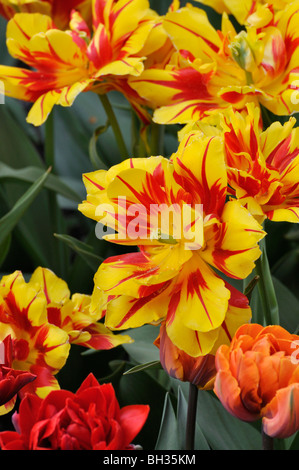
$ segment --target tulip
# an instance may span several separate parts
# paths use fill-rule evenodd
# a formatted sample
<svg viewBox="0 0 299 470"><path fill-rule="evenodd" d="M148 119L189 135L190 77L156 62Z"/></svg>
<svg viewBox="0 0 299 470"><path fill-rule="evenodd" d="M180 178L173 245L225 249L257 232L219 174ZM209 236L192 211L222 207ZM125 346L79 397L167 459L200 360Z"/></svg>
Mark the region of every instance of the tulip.
<svg viewBox="0 0 299 470"><path fill-rule="evenodd" d="M248 324L240 327L235 334L230 346L226 345L220 346L216 354L216 374L214 392L228 412L234 416L244 421L251 422L262 419L262 426L264 434L273 438L287 438L299 430L299 363L297 358L299 341L299 336L290 333L279 325L272 325L264 327L258 324Z"/></svg>
<svg viewBox="0 0 299 470"><path fill-rule="evenodd" d="M234 292L230 285L221 278L219 272L231 278L243 279L251 273L260 254L258 243L266 234L250 213L237 201L226 201L227 187L227 178L222 141L216 136L202 138L196 134L186 137L170 160L161 156L145 158L131 158L107 170L101 170L83 175L88 197L78 208L83 214L113 229L113 233L102 236L111 243L138 247L138 251L108 258L100 266L94 278L94 289L91 302L91 311L103 317L107 327L114 330L121 330L138 327L148 323L159 324L166 319L166 332L174 345L192 357L204 356L211 353L218 341L228 342L236 328L250 319L251 311L246 298L243 294Z"/></svg>
<svg viewBox="0 0 299 470"><path fill-rule="evenodd" d="M49 269L38 267L33 273L30 279L27 283L21 272L17 271L2 277L0 285L0 340L4 340L6 336L11 335L13 352L11 366L15 370L23 370L34 374L36 380L22 388L21 395L28 391L45 396L50 390L60 388L55 376L65 364L69 355L71 344L78 344L87 348L107 350L125 342L131 342L131 338L126 335L115 335L93 316L90 315L90 296L79 294L71 296L66 282L59 278Z"/></svg>
<svg viewBox="0 0 299 470"><path fill-rule="evenodd" d="M14 407L18 393L23 387L36 379L35 375L27 371L20 370L16 370L11 367L13 354L13 344L10 334L0 343L0 355L1 359L0 368L0 415L10 412Z"/></svg>
<svg viewBox="0 0 299 470"><path fill-rule="evenodd" d="M211 111L220 111L232 106L239 111L243 110L249 101L258 106L262 105L276 115L289 115L299 110L298 103L299 64L297 55L299 0L288 4L284 10L273 15L267 6L266 11L271 13L261 25L257 21L252 25L247 24L239 34L229 19L227 13L223 13L221 28L218 32L211 23L205 11L190 4L177 10L168 12L163 20L163 26L174 46L174 51L166 63L146 67L138 77L129 77L129 84L154 111L153 118L154 122L162 124L186 123L206 118ZM232 2L238 6L251 2Z"/></svg>
<svg viewBox="0 0 299 470"><path fill-rule="evenodd" d="M43 124L47 119L56 104L66 107L70 107L81 92L93 90L103 96L110 90L122 91L138 112L145 118L146 113L142 114L139 95L127 85L127 77L132 74L139 75L144 68L143 63L146 57L141 52L152 29L158 20L158 15L150 10L148 0L135 0L105 1L93 0L90 7L92 17L90 25L78 10L71 9L67 29L60 29L51 16L39 13L16 13L7 24L7 47L12 56L28 66L24 68L20 67L0 66L0 78L4 85L5 92L9 97L34 103L26 120L36 126ZM56 2L62 5L66 2Z"/></svg>
<svg viewBox="0 0 299 470"><path fill-rule="evenodd" d="M160 332L158 337L154 343L160 350L160 361L162 366L169 376L184 382L188 382L196 386L201 389L208 390L212 389L216 372L215 365L215 358L213 355L209 354L205 356L194 357L190 356L175 346L171 341L167 334L165 326L165 322L163 322L160 327Z"/></svg>
<svg viewBox="0 0 299 470"><path fill-rule="evenodd" d="M13 422L16 431L5 431L0 433L0 450L135 450L132 442L145 424L149 413L149 405L131 405L120 408L112 384L106 384L100 385L91 372L75 393L65 390L59 390L50 392L47 397L43 399L35 395L27 394L20 403L19 412L13 415Z"/></svg>

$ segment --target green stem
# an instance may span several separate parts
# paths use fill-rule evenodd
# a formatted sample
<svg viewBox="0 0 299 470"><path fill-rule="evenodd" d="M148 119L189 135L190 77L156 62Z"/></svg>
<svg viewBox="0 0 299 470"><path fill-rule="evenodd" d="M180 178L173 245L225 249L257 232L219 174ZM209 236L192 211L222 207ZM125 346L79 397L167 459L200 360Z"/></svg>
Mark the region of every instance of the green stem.
<svg viewBox="0 0 299 470"><path fill-rule="evenodd" d="M52 111L48 117L47 121L45 123L45 162L47 166L52 168L52 172L54 170L55 164L55 150L54 129L54 110L52 110Z"/></svg>
<svg viewBox="0 0 299 470"><path fill-rule="evenodd" d="M145 144L141 136L140 122L136 114L132 109L131 114L131 154L135 157L146 157L147 155L147 150L146 152Z"/></svg>
<svg viewBox="0 0 299 470"><path fill-rule="evenodd" d="M105 111L110 124L114 133L115 138L120 152L121 159L123 160L129 157L129 154L127 150L125 142L123 137L117 120L114 111L108 98L106 94L102 94L104 95L99 95L100 99Z"/></svg>
<svg viewBox="0 0 299 470"><path fill-rule="evenodd" d="M198 396L198 387L190 382L189 386L189 390L188 409L187 415L186 436L186 450L194 450L195 433L196 419L197 400Z"/></svg>
<svg viewBox="0 0 299 470"><path fill-rule="evenodd" d="M274 439L266 434L263 429L262 432L262 450L274 450Z"/></svg>
<svg viewBox="0 0 299 470"><path fill-rule="evenodd" d="M266 325L279 325L279 311L278 304L274 287L271 273L267 256L265 241L264 239L260 242L260 246L262 253L260 257L256 262L256 266L255 271L259 277L258 288L263 309L264 319Z"/></svg>
<svg viewBox="0 0 299 470"><path fill-rule="evenodd" d="M151 154L154 156L163 155L164 137L164 126L159 124L153 123L151 125Z"/></svg>

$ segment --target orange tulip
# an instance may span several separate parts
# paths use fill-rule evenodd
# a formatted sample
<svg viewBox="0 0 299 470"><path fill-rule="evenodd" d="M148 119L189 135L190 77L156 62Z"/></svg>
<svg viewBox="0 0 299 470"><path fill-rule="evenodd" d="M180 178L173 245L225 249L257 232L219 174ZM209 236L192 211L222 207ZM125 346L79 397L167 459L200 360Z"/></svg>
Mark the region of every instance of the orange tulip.
<svg viewBox="0 0 299 470"><path fill-rule="evenodd" d="M216 371L215 368L215 356L211 354L208 354L204 356L193 357L189 355L182 350L175 346L167 334L165 322L163 322L160 327L160 332L158 337L154 343L160 350L160 359L162 367L168 374L170 376L184 382L189 382L195 385L200 389L209 390L213 388Z"/></svg>
<svg viewBox="0 0 299 470"><path fill-rule="evenodd" d="M299 336L291 334L280 326L273 325L265 327L258 324L245 324L238 329L232 341L230 346L222 345L217 351L215 361L217 372L215 382L214 391L226 409L233 415L244 421L254 421L262 418L263 431L270 437L286 438L299 430L299 360L298 356Z"/></svg>

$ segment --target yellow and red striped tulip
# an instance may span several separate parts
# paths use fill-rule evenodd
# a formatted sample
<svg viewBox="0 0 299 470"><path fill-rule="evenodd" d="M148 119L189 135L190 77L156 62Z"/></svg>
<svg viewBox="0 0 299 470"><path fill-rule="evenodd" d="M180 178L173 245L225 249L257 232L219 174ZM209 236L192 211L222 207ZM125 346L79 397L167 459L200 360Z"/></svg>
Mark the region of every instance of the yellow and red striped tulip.
<svg viewBox="0 0 299 470"><path fill-rule="evenodd" d="M75 343L89 348L100 349L110 349L122 343L132 341L128 336L115 335L89 314L90 297L75 293L71 298L67 284L48 269L39 267L34 272L27 283L21 272L17 271L10 275L3 276L0 282L0 341L10 334L13 345L13 355L12 368L19 370L26 370L37 376L36 381L23 388L22 393L29 390L34 391L41 396L45 396L53 388L58 389L59 385L55 376L65 364L69 354L71 343Z"/></svg>
<svg viewBox="0 0 299 470"><path fill-rule="evenodd" d="M241 25L246 24L250 24L258 26L264 26L270 22L273 18L274 13L280 13L294 0L245 0L241 1L231 0L194 0L211 7L221 14L225 12L234 16Z"/></svg>
<svg viewBox="0 0 299 470"><path fill-rule="evenodd" d="M49 323L47 317L47 306L46 297L36 285L30 282L26 283L21 273L17 271L12 274L2 277L0 285L0 341L8 335L12 337L14 355L12 363L12 368L20 370L26 370L39 376L39 380L35 380L31 385L39 394L43 395L53 388L58 388L58 384L54 376L64 365L68 357L70 347L68 335L61 329ZM35 373L38 368L39 374ZM23 391L27 390L26 386Z"/></svg>
<svg viewBox="0 0 299 470"><path fill-rule="evenodd" d="M21 389L29 383L36 379L35 375L27 371L13 369L11 366L14 353L12 339L10 335L7 335L0 343L0 416L9 413L14 408L17 398L17 396Z"/></svg>
<svg viewBox="0 0 299 470"><path fill-rule="evenodd" d="M233 193L261 222L266 218L274 221L299 222L299 190L298 185L299 163L299 134L295 118L290 118L283 126L279 121L272 123L264 132L260 127L260 110L249 106L247 115L232 111L223 116L223 127L225 147L228 170L228 181Z"/></svg>
<svg viewBox="0 0 299 470"><path fill-rule="evenodd" d="M264 130L262 124L261 112L259 108L249 104L243 112L239 112L231 108L224 113L210 116L213 125L206 123L198 122L187 125L180 131L179 138L181 139L190 132L195 132L207 134L216 133L223 136L228 179L228 190L231 195L239 200L261 224L267 218L273 221L298 223L299 217L299 192L298 183L299 161L299 133L296 124L296 119L292 117L282 125L279 121L274 122Z"/></svg>
<svg viewBox="0 0 299 470"><path fill-rule="evenodd" d="M149 8L149 0L133 0L108 1L92 0L92 29L84 20L78 11L72 10L68 30L59 30L52 18L38 13L18 13L10 20L7 27L7 46L11 55L29 66L25 68L5 66L0 66L0 76L7 96L34 103L27 118L28 122L38 126L44 123L55 104L67 107L72 105L79 93L93 89L98 93L105 93L112 89L120 90L140 113L140 97L127 84L127 76L132 75L136 76L142 73L144 57L139 53L144 46L149 34L158 18Z"/></svg>
<svg viewBox="0 0 299 470"><path fill-rule="evenodd" d="M299 15L299 1L296 0L264 27L248 26L238 34L226 13L223 14L221 31L217 30L211 24L205 11L190 5L167 13L163 21L163 25L176 50L164 66L147 67L138 77L130 77L129 83L154 111L153 121L164 124L185 123L202 119L210 110L222 110L233 104L235 109L242 110L248 102L262 105L275 114L280 115L290 114L299 110L299 61L298 48L299 34L297 26Z"/></svg>
<svg viewBox="0 0 299 470"><path fill-rule="evenodd" d="M237 200L226 202L227 190L227 179L222 141L217 137L200 137L196 134L186 137L170 160L162 157L136 158L129 159L105 171L101 170L83 176L88 198L78 208L83 214L114 229L116 233L105 235L105 239L113 243L138 246L139 251L109 258L102 263L94 278L95 285L91 305L91 311L100 311L108 327L117 330L139 327L147 323L158 323L165 321L167 334L174 345L193 357L210 354L219 339L224 343L228 342L236 327L250 319L251 313L246 297L242 293L235 294L230 286L217 274L216 270L232 278L244 278L250 274L260 253L258 242L266 235L256 220ZM173 209L173 223L166 228L154 217L161 209L162 220L166 220L169 209ZM191 221L175 218L187 205L190 209ZM190 226L196 226L197 220L202 224L199 238L190 236ZM136 207L140 209L136 218Z"/></svg>
<svg viewBox="0 0 299 470"><path fill-rule="evenodd" d="M225 408L233 415L242 420L252 422L262 418L264 432L271 437L286 438L299 430L299 371L298 354L299 336L290 333L280 326L272 325L265 327L258 324L249 324L239 327L230 345L221 345L216 354L216 375L214 391Z"/></svg>
<svg viewBox="0 0 299 470"><path fill-rule="evenodd" d="M63 29L68 27L70 19L70 14L72 10L78 10L84 17L88 21L91 17L91 0L14 0L0 0L0 14L9 20L17 13L39 13L51 16L58 27Z"/></svg>

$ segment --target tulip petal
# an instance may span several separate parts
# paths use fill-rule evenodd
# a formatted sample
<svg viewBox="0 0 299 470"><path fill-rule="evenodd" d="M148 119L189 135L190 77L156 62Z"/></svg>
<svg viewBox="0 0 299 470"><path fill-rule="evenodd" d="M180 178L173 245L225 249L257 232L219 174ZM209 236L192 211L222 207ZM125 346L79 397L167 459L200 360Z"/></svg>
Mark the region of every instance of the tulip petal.
<svg viewBox="0 0 299 470"><path fill-rule="evenodd" d="M272 437L285 438L289 437L299 429L299 384L297 383L277 391L276 395L265 410L263 420L263 429L266 434Z"/></svg>
<svg viewBox="0 0 299 470"><path fill-rule="evenodd" d="M69 86L63 88L50 91L40 96L36 101L32 107L27 117L27 122L32 124L38 126L44 123L53 108L55 104L59 104L65 107L71 106L78 95L88 87L92 80L83 80L80 82L74 83L73 85Z"/></svg>
<svg viewBox="0 0 299 470"><path fill-rule="evenodd" d="M120 411L120 423L122 430L124 434L124 445L128 446L141 430L147 420L150 409L148 405L129 405L124 407Z"/></svg>
<svg viewBox="0 0 299 470"><path fill-rule="evenodd" d="M203 137L200 135L189 133L180 144L177 152L173 155L172 159L174 164L175 172L174 176L179 182L182 177L182 183L184 187L192 196L194 203L199 203L203 204L205 215L222 212L225 201L227 188L227 180L224 151L221 139L217 137ZM217 167L217 173L213 170Z"/></svg>
<svg viewBox="0 0 299 470"><path fill-rule="evenodd" d="M248 276L252 271L254 267L254 263L259 257L261 253L257 243L265 236L265 233L260 225L248 211L236 200L226 202L222 215L222 223L218 240L214 247L210 244L203 253L203 258L213 266L229 276L242 279Z"/></svg>

